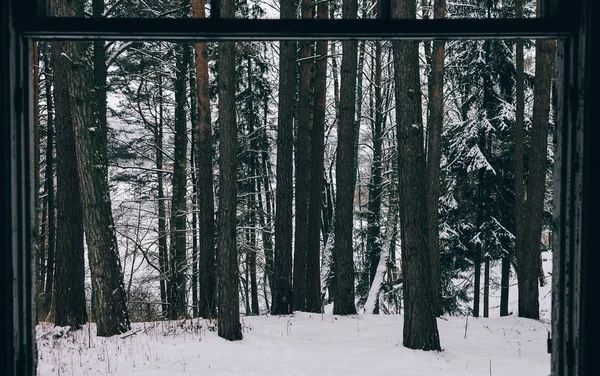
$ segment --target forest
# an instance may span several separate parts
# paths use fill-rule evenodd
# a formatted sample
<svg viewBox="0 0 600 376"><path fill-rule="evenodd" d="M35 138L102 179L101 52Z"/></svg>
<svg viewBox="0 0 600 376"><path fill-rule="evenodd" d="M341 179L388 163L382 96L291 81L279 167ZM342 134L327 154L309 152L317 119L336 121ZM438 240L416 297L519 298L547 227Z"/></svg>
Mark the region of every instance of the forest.
<svg viewBox="0 0 600 376"><path fill-rule="evenodd" d="M243 340L245 316L281 316L301 312L347 316L360 314L402 315L402 346L413 349L442 351L438 323L439 317L491 317L491 291L499 291L499 315L540 320L540 287L551 282L542 265L545 252L551 252L554 112L552 89L555 75L555 40L483 40L385 41L375 40L172 43L149 41L41 41L34 44L33 77L36 140L37 320L76 330L93 321L99 338L130 333L133 323L202 318L215 322L217 335L229 341ZM221 18L340 19L377 18L378 0L221 0ZM202 18L210 16L211 6L203 0L52 0L53 15L64 17L92 17ZM393 18L533 18L540 13L540 0L396 0L391 3ZM509 308L509 290L518 285L517 310Z"/></svg>

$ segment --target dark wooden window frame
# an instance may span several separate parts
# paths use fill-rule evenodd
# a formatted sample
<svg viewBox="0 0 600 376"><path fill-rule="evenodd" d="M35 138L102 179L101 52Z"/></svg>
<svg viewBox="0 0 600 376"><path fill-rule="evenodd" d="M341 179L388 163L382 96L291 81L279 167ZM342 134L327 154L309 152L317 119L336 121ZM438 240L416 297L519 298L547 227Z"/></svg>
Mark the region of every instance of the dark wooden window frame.
<svg viewBox="0 0 600 376"><path fill-rule="evenodd" d="M597 375L599 368L592 357L592 339L598 325L591 315L591 308L599 283L592 279L594 266L599 264L593 237L593 215L598 211L598 184L593 178L599 167L597 153L592 151L592 142L598 138L598 128L593 125L594 100L592 95L594 87L598 87L594 68L600 65L592 53L595 30L592 26L593 16L598 7L594 0L547 0L542 19L505 19L389 20L389 2L384 1L380 20L280 20L180 19L104 19L56 18L47 16L48 0L1 0L0 59L0 181L0 286L0 340L6 351L0 359L0 368L8 375L35 375L36 362L34 322L34 267L33 148L31 124L31 49L33 40L87 40L98 39L183 41L336 39L393 39L422 40L427 39L554 38L559 40L555 92L557 113L555 186L553 300L551 353L553 375ZM213 6L218 10L218 0Z"/></svg>

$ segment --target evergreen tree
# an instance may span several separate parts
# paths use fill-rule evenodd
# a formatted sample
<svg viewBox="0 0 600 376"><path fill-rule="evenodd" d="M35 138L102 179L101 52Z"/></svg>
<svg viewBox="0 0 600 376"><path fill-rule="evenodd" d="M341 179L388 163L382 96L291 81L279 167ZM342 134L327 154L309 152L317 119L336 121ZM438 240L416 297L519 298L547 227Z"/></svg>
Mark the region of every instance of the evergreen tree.
<svg viewBox="0 0 600 376"><path fill-rule="evenodd" d="M428 273L431 268L431 254L428 247L428 227L426 205L425 170L425 159L422 126L421 101L419 82L418 42L393 41L395 77L396 111L399 170L399 199L402 254L404 308L405 316L404 320L403 343L405 347L426 350L441 350L435 314L433 281ZM398 1L393 14L395 18L415 19L416 15L416 0Z"/></svg>
<svg viewBox="0 0 600 376"><path fill-rule="evenodd" d="M357 131L355 118L357 67L357 41L343 41L342 46L342 56L340 94L340 114L338 126L338 136L336 166L336 187L337 194L335 208L335 221L333 259L333 264L335 280L334 314L348 315L356 313L355 300L353 245L352 239L353 225L353 209L355 178L354 166L355 156L354 136ZM357 17L357 0L344 0L342 7L343 19L352 19Z"/></svg>
<svg viewBox="0 0 600 376"><path fill-rule="evenodd" d="M231 341L242 340L241 326L239 321L238 286L238 277L239 273L237 261L236 230L237 184L237 126L235 106L235 42L221 42L219 46L219 123L220 127L219 180L218 237L218 250L217 259L218 267L217 280L218 336ZM233 0L226 0L221 2L221 16L225 18L232 18L235 13L235 5Z"/></svg>
<svg viewBox="0 0 600 376"><path fill-rule="evenodd" d="M277 171L275 233L274 278L272 289L272 302L271 313L274 315L291 313L293 308L292 281L292 175L293 169L292 161L293 139L293 104L295 89L294 59L295 55L295 42L281 40L279 56L279 99L277 141ZM295 19L295 3L291 0L280 0L280 19Z"/></svg>

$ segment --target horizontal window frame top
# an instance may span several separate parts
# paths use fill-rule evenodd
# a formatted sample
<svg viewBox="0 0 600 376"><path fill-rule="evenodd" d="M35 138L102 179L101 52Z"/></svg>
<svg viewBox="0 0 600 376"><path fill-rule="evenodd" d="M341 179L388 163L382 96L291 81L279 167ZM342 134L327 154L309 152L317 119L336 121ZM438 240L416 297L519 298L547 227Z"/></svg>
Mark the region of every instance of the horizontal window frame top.
<svg viewBox="0 0 600 376"><path fill-rule="evenodd" d="M469 39L560 39L572 36L576 28L574 24L553 19L538 18L534 19L344 19L322 20L282 19L232 19L186 18L182 19L116 18L42 17L37 17L25 22L21 31L23 37L40 40L132 40L199 41L232 41L317 40L446 40Z"/></svg>

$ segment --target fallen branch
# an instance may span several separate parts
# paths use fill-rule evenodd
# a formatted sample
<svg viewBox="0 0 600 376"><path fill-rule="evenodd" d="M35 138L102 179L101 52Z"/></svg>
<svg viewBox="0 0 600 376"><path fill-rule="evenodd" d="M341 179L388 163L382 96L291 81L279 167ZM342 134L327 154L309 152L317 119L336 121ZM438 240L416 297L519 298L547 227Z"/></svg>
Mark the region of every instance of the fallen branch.
<svg viewBox="0 0 600 376"><path fill-rule="evenodd" d="M137 333L141 331L141 329L139 329L138 330L128 333L125 334L119 337L122 339L124 339L137 334Z"/></svg>

